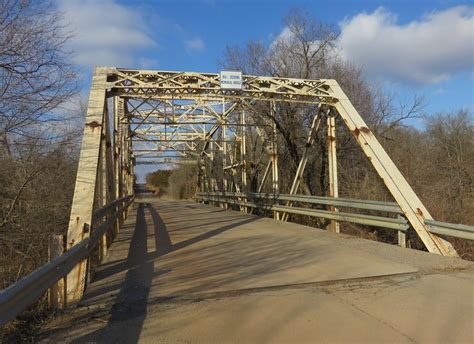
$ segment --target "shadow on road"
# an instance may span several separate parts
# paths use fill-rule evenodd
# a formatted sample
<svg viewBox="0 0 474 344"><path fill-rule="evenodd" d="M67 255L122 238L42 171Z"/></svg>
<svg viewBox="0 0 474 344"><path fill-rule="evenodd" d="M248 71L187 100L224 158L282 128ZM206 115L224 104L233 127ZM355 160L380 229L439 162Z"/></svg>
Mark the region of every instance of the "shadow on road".
<svg viewBox="0 0 474 344"><path fill-rule="evenodd" d="M130 243L127 259L120 263L101 270L95 275L94 282L115 275L122 271L127 270L126 274L119 291L110 310L107 324L100 329L75 340L74 343L97 342L116 342L116 337L113 332L122 321L127 321L127 329L121 332L120 342L127 343L137 343L146 317L149 294L153 279L171 271L170 269L163 269L159 271L154 271L154 260L169 253L176 251L234 228L256 220L258 218L250 218L209 231L173 245L165 223L161 217L150 203L139 203L136 216L136 223ZM147 242L148 236L148 226L145 214L146 209L149 213L153 221L155 252L148 252ZM114 285L92 292L85 296L84 300L92 299L106 293L111 292L118 287Z"/></svg>
<svg viewBox="0 0 474 344"><path fill-rule="evenodd" d="M115 301L110 311L110 316L107 325L99 330L80 338L75 342L79 343L88 342L108 342L107 334L112 324L121 321L127 320L127 330L122 332L123 336L119 339L126 343L137 343L139 338L146 314L148 296L154 274L153 262L149 258L147 245L148 233L148 227L145 215L145 205L140 203L137 210L136 225L130 243L127 259L123 267L128 270ZM155 233L157 227L155 223ZM163 237L162 232L159 237ZM154 236L158 236L156 232Z"/></svg>

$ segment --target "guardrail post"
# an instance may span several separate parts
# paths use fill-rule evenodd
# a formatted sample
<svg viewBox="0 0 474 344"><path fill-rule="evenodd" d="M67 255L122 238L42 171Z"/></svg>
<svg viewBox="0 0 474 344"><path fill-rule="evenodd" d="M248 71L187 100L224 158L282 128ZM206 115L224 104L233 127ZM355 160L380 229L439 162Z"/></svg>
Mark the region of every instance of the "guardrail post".
<svg viewBox="0 0 474 344"><path fill-rule="evenodd" d="M402 231L398 231L398 245L405 248L407 247L406 244L406 234Z"/></svg>
<svg viewBox="0 0 474 344"><path fill-rule="evenodd" d="M63 278L51 286L48 292L48 304L50 309L54 311L59 311L65 309L66 305L66 289L65 278ZM64 235L51 235L49 239L48 255L49 261L51 261L56 258L60 256L64 253Z"/></svg>
<svg viewBox="0 0 474 344"><path fill-rule="evenodd" d="M398 246L406 248L407 246L406 237L406 233L402 231L398 231ZM403 219L403 217L399 215L396 217L399 219Z"/></svg>

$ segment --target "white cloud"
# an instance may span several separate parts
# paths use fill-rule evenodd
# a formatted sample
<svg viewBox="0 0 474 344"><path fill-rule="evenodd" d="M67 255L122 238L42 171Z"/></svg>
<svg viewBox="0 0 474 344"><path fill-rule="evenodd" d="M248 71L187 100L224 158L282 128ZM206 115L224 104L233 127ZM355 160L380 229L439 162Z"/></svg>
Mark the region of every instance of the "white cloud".
<svg viewBox="0 0 474 344"><path fill-rule="evenodd" d="M285 26L278 36L273 40L270 46L270 49L277 47L280 44L284 44L290 42L293 38L294 35L293 34L288 26Z"/></svg>
<svg viewBox="0 0 474 344"><path fill-rule="evenodd" d="M71 46L74 51L77 63L86 66L96 65L126 67L133 65L137 50L157 45L147 32L143 14L133 8L121 5L112 0L56 0L57 6L64 14L66 23L70 23L74 36L71 42Z"/></svg>
<svg viewBox="0 0 474 344"><path fill-rule="evenodd" d="M421 84L429 84L441 82L450 78L453 74L464 71L471 72L474 67L474 9L466 6L457 6L444 11L434 12L417 21L413 21L405 25L398 24L396 16L382 8L378 9L371 14L361 13L340 23L341 29L340 40L338 44L343 57L355 63L363 66L366 72L370 75Z"/></svg>
<svg viewBox="0 0 474 344"><path fill-rule="evenodd" d="M194 38L196 39L186 40L184 42L185 47L188 52L199 52L204 50L205 46L203 40L199 38Z"/></svg>

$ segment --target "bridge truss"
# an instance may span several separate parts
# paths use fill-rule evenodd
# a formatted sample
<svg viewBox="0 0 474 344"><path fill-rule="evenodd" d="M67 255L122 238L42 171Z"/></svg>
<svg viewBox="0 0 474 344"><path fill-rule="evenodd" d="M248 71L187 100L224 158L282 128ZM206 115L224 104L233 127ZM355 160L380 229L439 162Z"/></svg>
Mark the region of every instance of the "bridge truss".
<svg viewBox="0 0 474 344"><path fill-rule="evenodd" d="M291 196L297 194L309 154L309 147L314 144L316 132L322 121L327 121L329 172L329 197L338 200L335 118L340 116L377 173L382 179L410 225L430 252L447 256L457 256L449 242L434 234L429 223L432 217L351 103L336 81L324 79L311 80L250 76L243 76L243 88L238 90L221 88L220 74L134 70L98 67L94 72L84 130L77 177L67 237L68 250L90 236L93 229L93 214L96 209L133 194L134 170L137 164L169 164L186 163L196 165L198 169L197 193L243 193L249 191L247 177L251 171L246 160L247 130L253 130L265 146L267 165L256 191L279 195L278 151L275 115L281 102L303 103L314 106L314 115L304 151L290 191ZM83 259L67 276L67 299L74 302L82 296L87 274L87 260ZM257 105L267 107L269 116L259 118L250 110ZM99 244L101 256L105 254L110 234L104 233ZM273 212L276 219L287 221L289 214L282 209ZM331 221L329 229L338 232L338 221ZM339 211L333 202L329 208L333 213ZM221 179L216 178L215 168L221 171ZM287 206L291 205L292 198L287 198ZM245 194L240 194L239 199L245 199ZM115 223L114 232L121 224Z"/></svg>

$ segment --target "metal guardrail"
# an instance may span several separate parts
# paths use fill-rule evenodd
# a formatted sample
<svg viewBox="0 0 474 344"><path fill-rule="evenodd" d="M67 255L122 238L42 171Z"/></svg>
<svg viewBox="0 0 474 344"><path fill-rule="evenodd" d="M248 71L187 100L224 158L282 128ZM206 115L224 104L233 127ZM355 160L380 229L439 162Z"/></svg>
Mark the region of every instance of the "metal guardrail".
<svg viewBox="0 0 474 344"><path fill-rule="evenodd" d="M206 201L218 202L266 210L318 217L337 221L354 223L396 230L402 232L406 232L409 227L408 221L403 216L403 212L395 202L370 201L346 198L337 198L317 196L279 194L245 193L222 193L213 192L209 193L198 193L195 199ZM474 226L448 223L431 220L424 221L430 226L430 232L435 234L471 240L474 240ZM398 214L397 218L352 213L290 206L278 204L282 201L293 202L321 205L329 205L341 208L349 208L383 212ZM254 200L250 203L248 199Z"/></svg>
<svg viewBox="0 0 474 344"><path fill-rule="evenodd" d="M102 218L112 211L117 205L119 205L125 201L127 201L132 198L134 197L132 196L127 196L113 201L102 207L95 210L92 217L92 222L94 223Z"/></svg>
<svg viewBox="0 0 474 344"><path fill-rule="evenodd" d="M454 237L471 240L474 240L474 226L470 226L461 224L456 224L448 223L432 220L424 220L429 225L431 229L430 231L436 234L449 236Z"/></svg>
<svg viewBox="0 0 474 344"><path fill-rule="evenodd" d="M51 286L65 276L81 261L89 256L92 250L99 242L101 237L114 223L133 201L134 196L126 196L96 210L93 215L93 222L96 222L112 211L120 204L124 204L103 222L92 231L91 236L83 240L60 256L52 260L7 288L0 292L0 326L4 325L10 320L16 316L44 294Z"/></svg>
<svg viewBox="0 0 474 344"><path fill-rule="evenodd" d="M393 213L403 214L403 212L396 202L387 202L346 198L338 198L319 196L297 195L265 193L234 193L228 192L224 194L222 193L212 192L210 193L197 193L199 195L226 197L250 198L271 201L271 200L278 201L283 201L302 202L311 204L330 205L338 207L342 207L362 209L378 211L383 211Z"/></svg>

